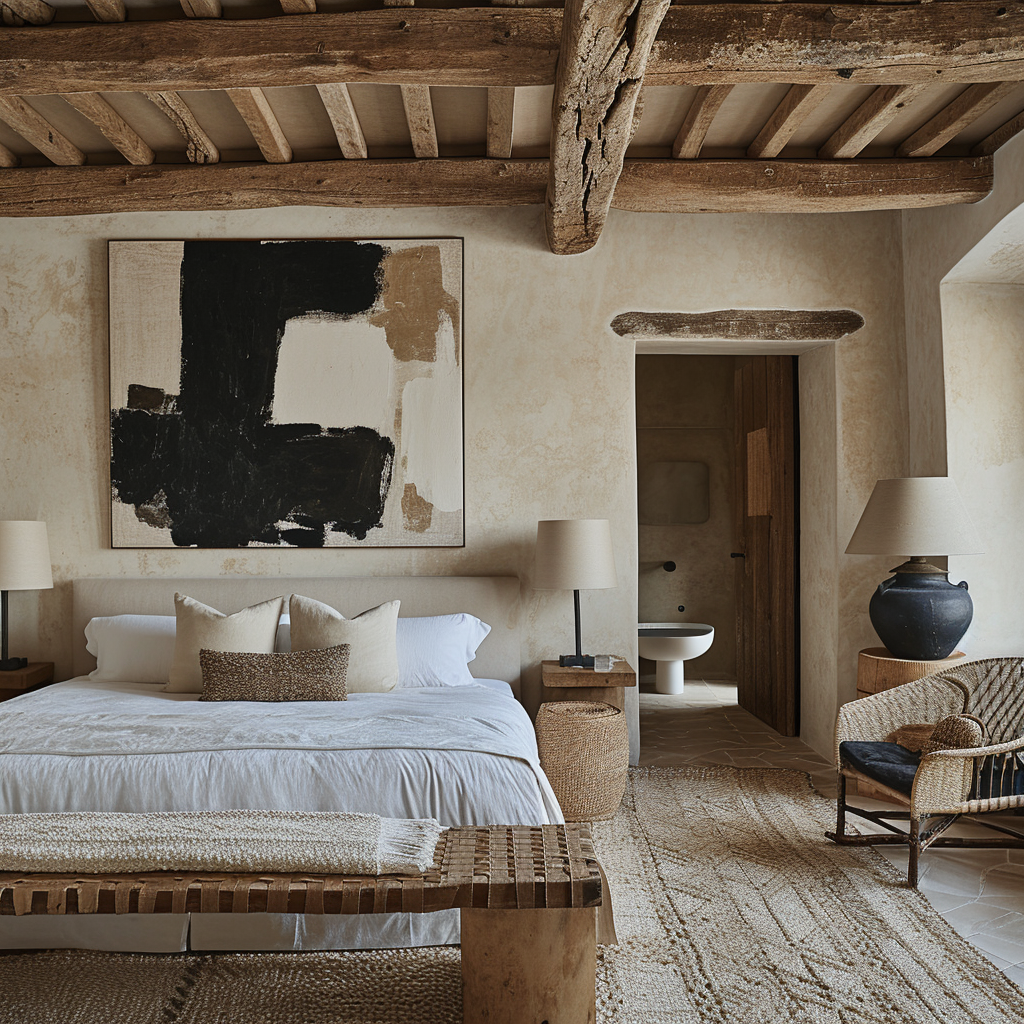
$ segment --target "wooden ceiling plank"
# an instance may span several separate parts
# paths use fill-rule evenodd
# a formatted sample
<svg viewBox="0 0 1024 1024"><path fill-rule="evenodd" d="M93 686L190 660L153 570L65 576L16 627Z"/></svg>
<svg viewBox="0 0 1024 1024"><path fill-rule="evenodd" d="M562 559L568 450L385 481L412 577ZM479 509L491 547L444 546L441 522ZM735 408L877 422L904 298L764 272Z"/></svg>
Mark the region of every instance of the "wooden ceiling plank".
<svg viewBox="0 0 1024 1024"><path fill-rule="evenodd" d="M817 156L821 159L853 159L911 102L926 89L924 85L886 85L875 88L862 104L846 119L818 151Z"/></svg>
<svg viewBox="0 0 1024 1024"><path fill-rule="evenodd" d="M441 10L417 9L357 11L258 19L129 21L116 33L98 34L93 26L56 24L43 33L15 33L0 53L0 91L22 95L106 91L165 91L322 84L340 81L496 87L550 85L554 80L563 15L561 9L485 7ZM679 5L666 13L644 75L648 85L700 85L750 82L907 84L1024 81L1024 3L959 0L910 6L784 2L766 4L734 3Z"/></svg>
<svg viewBox="0 0 1024 1024"><path fill-rule="evenodd" d="M131 163L137 165L145 165L152 164L155 158L154 152L148 145L99 94L67 94L63 98L80 113L90 120L113 146Z"/></svg>
<svg viewBox="0 0 1024 1024"><path fill-rule="evenodd" d="M439 155L437 137L429 86L413 85L401 85L401 95L408 125L414 154L418 158L435 158Z"/></svg>
<svg viewBox="0 0 1024 1024"><path fill-rule="evenodd" d="M145 168L122 166L19 168L0 174L0 216L60 216L152 210L228 210L303 205L374 208L531 205L543 201L548 175L548 160L493 160L470 158L430 160L311 161L288 164L222 164L206 167L160 164ZM992 157L952 159L844 161L788 160L625 160L612 205L617 209L657 212L829 212L923 207L977 202L992 188Z"/></svg>
<svg viewBox="0 0 1024 1024"><path fill-rule="evenodd" d="M85 0L96 21L107 23L117 23L126 21L126 11L123 0Z"/></svg>
<svg viewBox="0 0 1024 1024"><path fill-rule="evenodd" d="M550 169L546 201L546 231L549 244L555 254L582 253L595 245L602 230L630 140L640 120L636 108L651 47L670 0L567 0L553 100Z"/></svg>
<svg viewBox="0 0 1024 1024"><path fill-rule="evenodd" d="M180 5L187 18L222 18L222 8L220 0L180 0Z"/></svg>
<svg viewBox="0 0 1024 1024"><path fill-rule="evenodd" d="M0 118L13 130L55 164L64 166L85 164L85 154L75 146L46 119L36 111L22 98L15 96L0 96Z"/></svg>
<svg viewBox="0 0 1024 1024"><path fill-rule="evenodd" d="M186 104L175 91L148 92L143 94L168 117L178 130L185 140L187 157L190 162L201 164L214 164L220 161L220 151L202 128Z"/></svg>
<svg viewBox="0 0 1024 1024"><path fill-rule="evenodd" d="M315 13L317 9L316 0L280 0L280 4L282 11L286 14L302 14Z"/></svg>
<svg viewBox="0 0 1024 1024"><path fill-rule="evenodd" d="M971 85L902 143L896 150L896 157L920 157L931 156L984 113L1020 87L1016 82L972 84Z"/></svg>
<svg viewBox="0 0 1024 1024"><path fill-rule="evenodd" d="M55 14L55 8L41 0L0 0L0 18L4 25L12 26L35 25L46 25L53 21Z"/></svg>
<svg viewBox="0 0 1024 1024"><path fill-rule="evenodd" d="M828 84L818 85L793 85L748 148L746 154L748 158L759 159L776 157L785 147L799 128L829 94L833 87Z"/></svg>
<svg viewBox="0 0 1024 1024"><path fill-rule="evenodd" d="M292 159L292 149L262 89L228 89L227 94L245 122L265 159L272 163L289 163Z"/></svg>
<svg viewBox="0 0 1024 1024"><path fill-rule="evenodd" d="M334 83L316 87L333 127L343 156L347 159L367 159L367 148L365 139L346 84Z"/></svg>
<svg viewBox="0 0 1024 1024"><path fill-rule="evenodd" d="M17 167L21 161L18 155L0 143L0 167L9 168Z"/></svg>
<svg viewBox="0 0 1024 1024"><path fill-rule="evenodd" d="M694 159L698 157L714 118L721 106L731 93L733 86L729 85L699 86L673 143L672 156L676 159Z"/></svg>
<svg viewBox="0 0 1024 1024"><path fill-rule="evenodd" d="M488 157L494 159L507 159L511 157L513 136L515 93L514 87L499 87L487 89L487 133L486 152Z"/></svg>
<svg viewBox="0 0 1024 1024"><path fill-rule="evenodd" d="M978 156L985 156L993 154L1003 145L1018 134L1024 131L1024 110L1013 118L1006 122L988 136L977 143L971 150L971 155Z"/></svg>

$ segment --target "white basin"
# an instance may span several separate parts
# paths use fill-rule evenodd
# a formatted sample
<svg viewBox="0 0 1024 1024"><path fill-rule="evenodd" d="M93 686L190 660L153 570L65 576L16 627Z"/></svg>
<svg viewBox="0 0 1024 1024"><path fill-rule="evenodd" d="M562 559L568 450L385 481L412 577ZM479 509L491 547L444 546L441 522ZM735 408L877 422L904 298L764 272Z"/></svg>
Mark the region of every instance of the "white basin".
<svg viewBox="0 0 1024 1024"><path fill-rule="evenodd" d="M711 647L714 637L714 628L710 624L668 622L664 623L638 623L639 652L642 657L657 661L656 688L658 693L675 694L683 692L684 680L684 662L705 653Z"/></svg>

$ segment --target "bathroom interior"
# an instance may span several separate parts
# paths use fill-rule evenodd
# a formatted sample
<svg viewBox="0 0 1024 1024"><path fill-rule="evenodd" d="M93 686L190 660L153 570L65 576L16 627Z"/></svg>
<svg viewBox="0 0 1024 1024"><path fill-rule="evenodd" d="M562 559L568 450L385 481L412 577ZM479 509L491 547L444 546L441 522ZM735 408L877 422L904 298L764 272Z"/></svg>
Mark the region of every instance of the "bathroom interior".
<svg viewBox="0 0 1024 1024"><path fill-rule="evenodd" d="M792 554L788 574L795 581L796 543L795 479L796 413L792 400L796 359L778 356L755 394L768 390L767 442L759 455L751 422L750 373L751 358L727 355L638 354L635 361L638 493L640 662L638 678L641 694L658 694L657 706L721 706L739 703L782 732L791 731L764 711L762 690L789 689L790 693L768 693L768 703L795 702L795 692L778 675L795 674L795 638L770 636L768 645L794 648L791 665L763 664L765 652L754 650L748 634L769 627L758 599L768 587L765 580L752 580L751 574L777 571L751 549L759 543L777 558L779 529ZM779 391L779 407L789 406L789 433L773 417L772 389ZM679 640L665 636L668 624L687 627ZM779 485L794 497L787 503L778 501ZM792 586L790 619L795 621L795 590ZM764 474L763 500L758 477Z"/></svg>

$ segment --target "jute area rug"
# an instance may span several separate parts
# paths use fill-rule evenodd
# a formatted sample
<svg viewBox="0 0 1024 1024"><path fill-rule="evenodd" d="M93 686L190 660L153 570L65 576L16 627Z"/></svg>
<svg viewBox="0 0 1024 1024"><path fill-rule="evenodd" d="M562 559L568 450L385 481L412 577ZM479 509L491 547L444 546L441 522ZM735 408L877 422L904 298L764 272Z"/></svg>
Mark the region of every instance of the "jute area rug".
<svg viewBox="0 0 1024 1024"><path fill-rule="evenodd" d="M951 929L888 863L872 851L837 847L822 838L832 821L833 804L813 792L805 775L791 771L703 767L633 769L623 808L613 821L595 824L595 840L612 888L619 945L598 948L598 1020L620 1024L771 1024L791 1021L810 1024L961 1024L1019 1024L1024 1018L1024 995ZM461 1021L459 952L455 947L424 950L338 953L129 955L66 951L0 956L0 1021L21 1024L450 1024Z"/></svg>

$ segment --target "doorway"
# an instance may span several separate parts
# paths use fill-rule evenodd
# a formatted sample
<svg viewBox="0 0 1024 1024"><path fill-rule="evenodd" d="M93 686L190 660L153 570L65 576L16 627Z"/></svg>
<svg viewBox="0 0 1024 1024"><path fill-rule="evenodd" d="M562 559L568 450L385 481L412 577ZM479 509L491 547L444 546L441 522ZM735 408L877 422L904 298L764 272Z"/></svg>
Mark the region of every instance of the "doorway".
<svg viewBox="0 0 1024 1024"><path fill-rule="evenodd" d="M792 356L639 355L636 360L639 574L639 621L705 623L714 627L715 639L707 653L686 662L683 694L666 699L666 706L738 704L783 735L797 735L799 726L797 563L797 460L796 358ZM653 691L656 664L641 658L639 679L642 690Z"/></svg>

